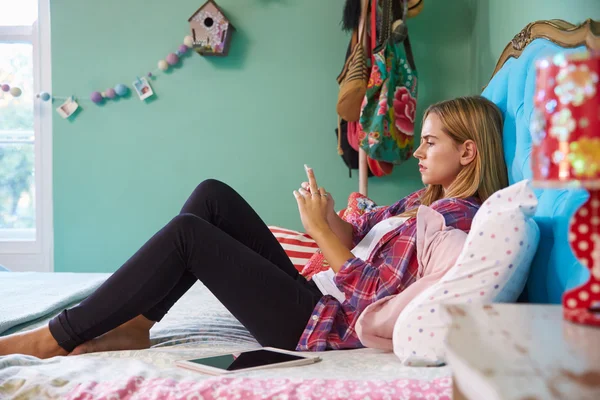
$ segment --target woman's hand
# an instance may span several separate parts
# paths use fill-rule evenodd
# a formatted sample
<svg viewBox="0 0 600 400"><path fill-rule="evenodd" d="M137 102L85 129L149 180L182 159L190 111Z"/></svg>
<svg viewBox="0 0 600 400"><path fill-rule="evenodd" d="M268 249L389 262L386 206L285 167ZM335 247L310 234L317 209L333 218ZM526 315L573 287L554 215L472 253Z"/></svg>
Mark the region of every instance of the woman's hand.
<svg viewBox="0 0 600 400"><path fill-rule="evenodd" d="M353 229L351 224L340 218L335 210L335 203L331 193L327 192L327 218L328 226L346 248L351 249L352 247L352 239ZM309 193L311 191L309 182L302 182L301 187L304 190Z"/></svg>
<svg viewBox="0 0 600 400"><path fill-rule="evenodd" d="M306 189L303 187L293 193L297 201L301 220L305 230L309 235L313 236L324 230L329 228L327 220L329 210L333 210L333 201L329 199L331 196L326 192L324 188L319 188L314 175L314 171L310 168L305 166L309 181Z"/></svg>
<svg viewBox="0 0 600 400"><path fill-rule="evenodd" d="M329 192L325 192L327 196L327 219L329 220L332 216L336 215L335 206L335 202L332 195ZM309 193L311 193L310 185L309 182L302 182L300 187Z"/></svg>
<svg viewBox="0 0 600 400"><path fill-rule="evenodd" d="M299 191L294 191L303 225L305 230L316 242L333 271L337 274L344 264L354 256L331 228L331 226L328 221L328 215L331 215L344 224L350 227L349 236L350 245L352 242L352 226L344 222L335 214L333 201L330 194L323 188L319 188L315 179L313 170L305 166L309 181L307 185L303 184Z"/></svg>

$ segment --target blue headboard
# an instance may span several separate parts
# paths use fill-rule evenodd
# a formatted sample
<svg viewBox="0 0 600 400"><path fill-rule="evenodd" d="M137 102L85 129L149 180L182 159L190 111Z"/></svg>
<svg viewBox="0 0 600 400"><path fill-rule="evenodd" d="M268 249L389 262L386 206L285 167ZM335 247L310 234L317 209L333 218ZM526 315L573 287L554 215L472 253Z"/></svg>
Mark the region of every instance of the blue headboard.
<svg viewBox="0 0 600 400"><path fill-rule="evenodd" d="M529 125L533 109L533 98L535 86L535 60L561 51L572 52L582 50L585 46L566 49L546 39L531 37L531 25L542 24L549 24L553 22L541 21L527 26L508 46L519 47L519 41L533 39L517 58L509 57L495 74L482 94L499 106L505 117L503 137L504 143L505 158L508 169L510 184L533 177L530 162L532 144L529 129ZM536 303L560 303L562 293L567 289L578 285L587 280L588 272L575 258L568 242L568 229L570 217L587 198L587 192L580 190L535 189L539 202L535 218L540 230L540 243L532 265L529 279L522 297L525 301Z"/></svg>

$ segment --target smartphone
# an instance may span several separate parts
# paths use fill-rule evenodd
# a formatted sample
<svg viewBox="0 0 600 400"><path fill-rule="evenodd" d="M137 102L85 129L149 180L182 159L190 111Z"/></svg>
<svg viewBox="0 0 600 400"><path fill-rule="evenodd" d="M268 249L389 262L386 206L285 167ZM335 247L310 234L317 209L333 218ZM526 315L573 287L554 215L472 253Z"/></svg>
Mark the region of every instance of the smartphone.
<svg viewBox="0 0 600 400"><path fill-rule="evenodd" d="M202 358L175 361L175 364L180 367L212 375L222 375L245 371L249 371L268 368L305 365L315 363L322 359L317 356L305 356L279 349L269 347L265 347L260 349L218 355Z"/></svg>

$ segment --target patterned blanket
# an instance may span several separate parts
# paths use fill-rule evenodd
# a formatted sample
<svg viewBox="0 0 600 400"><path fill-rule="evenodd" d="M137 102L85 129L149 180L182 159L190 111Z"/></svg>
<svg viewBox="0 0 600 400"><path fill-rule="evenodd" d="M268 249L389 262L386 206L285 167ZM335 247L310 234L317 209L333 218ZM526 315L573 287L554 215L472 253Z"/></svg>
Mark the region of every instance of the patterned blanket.
<svg viewBox="0 0 600 400"><path fill-rule="evenodd" d="M146 350L99 353L79 356L57 357L47 360L19 355L0 357L0 399L205 399L258 399L268 398L291 399L356 399L360 398L379 399L451 399L451 372L448 367L434 368L414 368L403 366L393 353L386 353L373 349L364 349L324 352L319 354L323 361L311 365L270 369L241 373L225 377L213 377L174 366L174 361L261 347L251 335L218 301L202 284L196 284L151 331L153 347ZM22 329L47 323L42 320Z"/></svg>

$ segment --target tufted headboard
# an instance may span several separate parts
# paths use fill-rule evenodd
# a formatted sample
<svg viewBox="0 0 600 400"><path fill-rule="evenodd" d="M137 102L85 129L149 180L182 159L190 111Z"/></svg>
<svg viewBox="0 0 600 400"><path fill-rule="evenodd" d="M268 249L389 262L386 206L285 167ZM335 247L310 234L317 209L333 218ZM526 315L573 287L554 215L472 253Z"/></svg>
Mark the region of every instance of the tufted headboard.
<svg viewBox="0 0 600 400"><path fill-rule="evenodd" d="M561 51L574 52L587 47L600 50L600 23L589 20L578 26L573 25L561 20L536 21L528 25L508 44L499 60L491 80L482 94L499 106L505 117L504 130L503 134L505 157L508 169L510 184L533 177L530 165L531 143L529 124L533 109L533 98L535 86L535 60ZM522 297L524 301L535 303L560 303L562 293L567 289L582 283L587 279L588 271L580 265L573 255L568 242L568 229L570 217L587 198L587 192L579 190L535 189L539 202L535 219L540 229L540 243L532 265L529 279Z"/></svg>

